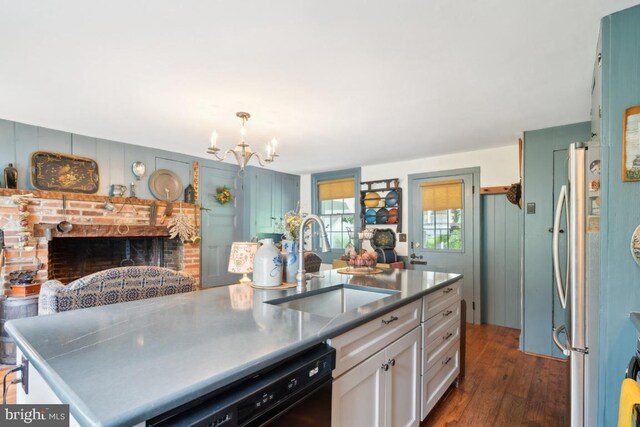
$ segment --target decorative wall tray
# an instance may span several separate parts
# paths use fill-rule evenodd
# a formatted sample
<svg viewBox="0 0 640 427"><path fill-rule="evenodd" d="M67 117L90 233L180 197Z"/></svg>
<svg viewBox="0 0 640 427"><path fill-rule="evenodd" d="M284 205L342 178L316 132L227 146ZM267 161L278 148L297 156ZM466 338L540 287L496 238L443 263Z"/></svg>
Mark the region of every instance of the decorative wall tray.
<svg viewBox="0 0 640 427"><path fill-rule="evenodd" d="M31 159L31 182L34 188L39 190L72 192L76 193L95 194L99 189L99 171L97 163L93 159L82 157L51 152L37 151L32 154Z"/></svg>

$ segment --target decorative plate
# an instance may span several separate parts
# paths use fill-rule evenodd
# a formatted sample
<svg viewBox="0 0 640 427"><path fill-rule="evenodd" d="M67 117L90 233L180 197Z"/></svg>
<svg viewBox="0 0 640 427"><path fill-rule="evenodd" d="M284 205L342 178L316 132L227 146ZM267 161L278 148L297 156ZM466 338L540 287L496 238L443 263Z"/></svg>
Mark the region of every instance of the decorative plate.
<svg viewBox="0 0 640 427"><path fill-rule="evenodd" d="M176 201L181 197L183 189L182 183L179 177L174 172L167 169L158 169L149 177L149 187L151 192L157 200L168 201Z"/></svg>
<svg viewBox="0 0 640 427"><path fill-rule="evenodd" d="M630 247L632 255L637 264L640 265L640 224L635 230L632 236L631 241Z"/></svg>
<svg viewBox="0 0 640 427"><path fill-rule="evenodd" d="M388 210L385 208L381 208L377 211L376 216L376 223L379 224L386 224L388 219Z"/></svg>
<svg viewBox="0 0 640 427"><path fill-rule="evenodd" d="M372 248L395 248L396 244L396 235L392 229L388 228L378 228L373 237L370 241Z"/></svg>
<svg viewBox="0 0 640 427"><path fill-rule="evenodd" d="M380 204L381 199L379 194L376 192L368 192L365 196L364 200L364 204L366 207L373 208L378 207Z"/></svg>
<svg viewBox="0 0 640 427"><path fill-rule="evenodd" d="M39 190L72 192L76 193L95 194L99 189L99 173L98 164L93 159L70 155L50 152L36 151L31 155L31 180L33 187Z"/></svg>
<svg viewBox="0 0 640 427"><path fill-rule="evenodd" d="M367 224L372 224L376 223L376 213L375 209L369 208L371 209L367 209L365 216L365 220Z"/></svg>
<svg viewBox="0 0 640 427"><path fill-rule="evenodd" d="M387 193L385 200L386 207L390 207L397 206L398 202L398 194L396 190L392 190Z"/></svg>
<svg viewBox="0 0 640 427"><path fill-rule="evenodd" d="M390 224L396 224L398 220L398 213L396 208L391 208L393 209L389 209L388 214L388 218L387 223Z"/></svg>

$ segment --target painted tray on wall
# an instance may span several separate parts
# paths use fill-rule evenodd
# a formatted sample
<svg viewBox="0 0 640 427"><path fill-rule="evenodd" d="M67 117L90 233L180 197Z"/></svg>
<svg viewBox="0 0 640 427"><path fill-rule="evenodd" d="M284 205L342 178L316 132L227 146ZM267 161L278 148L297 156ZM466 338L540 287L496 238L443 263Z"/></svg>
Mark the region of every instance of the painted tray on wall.
<svg viewBox="0 0 640 427"><path fill-rule="evenodd" d="M34 188L39 190L54 191L60 191L77 193L94 194L99 190L99 172L98 165L95 160L88 158L52 152L37 151L32 154L31 159L31 182Z"/></svg>

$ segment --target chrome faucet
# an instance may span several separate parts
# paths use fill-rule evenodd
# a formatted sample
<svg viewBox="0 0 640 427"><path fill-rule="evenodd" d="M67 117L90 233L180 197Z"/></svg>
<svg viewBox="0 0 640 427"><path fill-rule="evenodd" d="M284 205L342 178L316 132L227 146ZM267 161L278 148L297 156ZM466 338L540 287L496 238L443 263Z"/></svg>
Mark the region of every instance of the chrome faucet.
<svg viewBox="0 0 640 427"><path fill-rule="evenodd" d="M316 215L307 215L302 221L300 225L298 249L299 268L295 278L297 283L296 290L298 291L302 291L306 290L306 286L307 280L315 276L306 273L304 262L304 231L307 224L313 221L317 223L320 229L321 241L321 251L326 253L331 250L330 244L327 235L324 224L321 218Z"/></svg>

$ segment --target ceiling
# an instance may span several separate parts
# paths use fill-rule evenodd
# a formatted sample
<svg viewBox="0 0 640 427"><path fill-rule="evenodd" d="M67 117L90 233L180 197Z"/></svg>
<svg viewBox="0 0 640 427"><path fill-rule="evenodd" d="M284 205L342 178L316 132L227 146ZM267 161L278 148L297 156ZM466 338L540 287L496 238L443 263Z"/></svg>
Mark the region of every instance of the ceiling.
<svg viewBox="0 0 640 427"><path fill-rule="evenodd" d="M272 168L293 173L314 172L514 144L523 130L589 120L591 79L600 17L632 5L639 0L487 0L483 1L419 0L271 0L222 1L218 0L72 1L0 0L0 118L204 157L210 131L216 128L223 149L236 144L239 124L235 111L251 112L246 141L263 152L272 135L278 138L281 156Z"/></svg>

